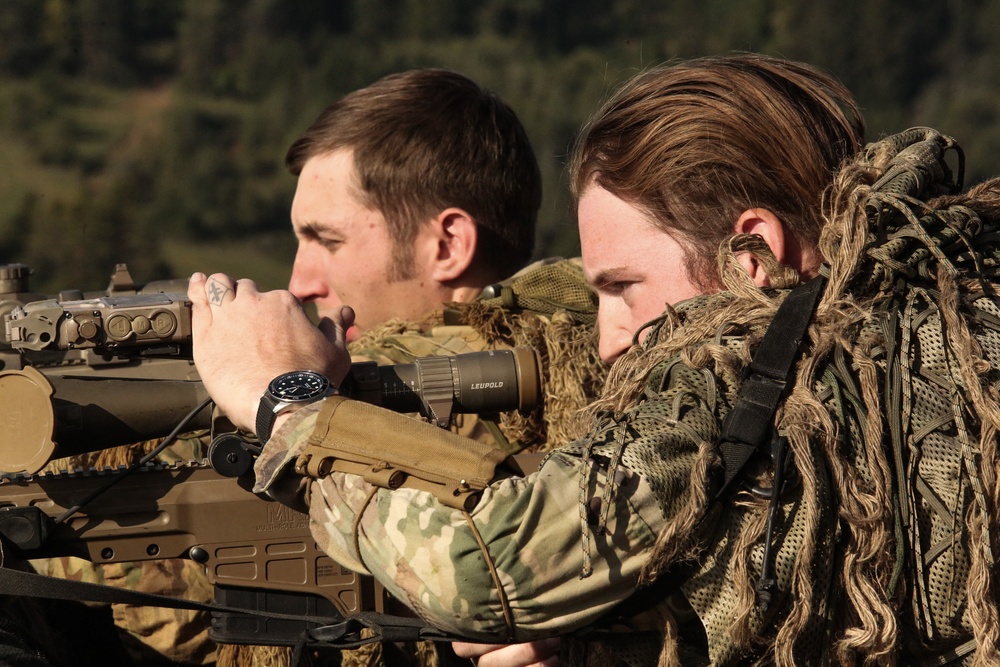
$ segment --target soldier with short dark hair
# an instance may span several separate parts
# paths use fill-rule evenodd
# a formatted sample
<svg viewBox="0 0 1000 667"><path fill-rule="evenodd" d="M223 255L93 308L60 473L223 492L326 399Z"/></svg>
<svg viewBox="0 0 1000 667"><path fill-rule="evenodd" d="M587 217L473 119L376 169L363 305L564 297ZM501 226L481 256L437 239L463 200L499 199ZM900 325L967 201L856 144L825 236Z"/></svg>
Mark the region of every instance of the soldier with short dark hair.
<svg viewBox="0 0 1000 667"><path fill-rule="evenodd" d="M356 318L348 340L389 320L417 321L449 302L465 302L476 298L484 287L507 278L528 264L534 247L536 218L541 202L541 177L528 137L514 111L497 96L459 73L438 69L416 69L385 77L332 103L288 150L285 164L299 179L290 217L299 243L289 288L301 301L315 303L321 316L333 316L342 304L354 305Z"/></svg>

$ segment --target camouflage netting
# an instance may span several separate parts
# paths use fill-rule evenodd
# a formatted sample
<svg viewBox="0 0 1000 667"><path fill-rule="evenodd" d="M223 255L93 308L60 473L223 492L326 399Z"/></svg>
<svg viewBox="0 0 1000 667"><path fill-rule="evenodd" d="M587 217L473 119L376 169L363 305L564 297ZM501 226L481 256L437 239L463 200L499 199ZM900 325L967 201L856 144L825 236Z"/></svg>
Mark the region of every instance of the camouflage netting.
<svg viewBox="0 0 1000 667"><path fill-rule="evenodd" d="M1000 424L1000 308L994 292L1000 258L1000 180L989 181L963 194L945 158L960 153L952 140L930 129L915 129L870 145L860 158L840 171L824 204L827 222L820 244L828 283L808 333L805 355L797 367L794 385L775 422L793 452L797 490L777 542L789 555L791 590L784 593L780 610L762 619L754 589L768 503L743 492L721 503L741 532L734 546L722 547L695 529L709 510L718 461L714 446L707 442L692 476L692 494L662 534L644 575L649 582L676 561L701 559L704 587L732 593L713 606L692 597L714 651L724 642L761 664L943 664L954 661L977 666L1000 664L996 559L1000 552L997 434ZM735 262L735 252L753 252L762 263L774 262L767 249L739 236L719 254L727 292L692 301L667 314L650 333L646 348L635 348L611 370L606 394L593 409L622 413L634 404L663 363L678 357L689 367L711 373L711 388L731 404L744 367L787 292L759 291ZM736 553L725 565L705 565L704 552L729 548ZM671 628L661 664L677 664ZM768 487L770 465L753 468L757 484Z"/></svg>
<svg viewBox="0 0 1000 667"><path fill-rule="evenodd" d="M383 348L393 348L392 340L399 336L407 336L411 335L422 336L424 332L443 323L441 313L437 312L421 320L415 321L408 321L397 319L391 320L365 331L358 340L350 344L351 352L363 355L374 349ZM410 359L414 355L405 347L398 350L404 356L400 358L390 352L387 356L385 363L400 363L405 359Z"/></svg>
<svg viewBox="0 0 1000 667"><path fill-rule="evenodd" d="M544 407L527 416L512 412L501 416L501 427L509 438L535 450L546 451L580 436L588 424L577 415L600 392L607 369L598 356L596 324L597 298L584 279L582 265L577 259L538 263L521 272L495 290L497 296L469 303L452 305L460 320L474 329L487 341L488 347L529 347L540 353L545 381Z"/></svg>

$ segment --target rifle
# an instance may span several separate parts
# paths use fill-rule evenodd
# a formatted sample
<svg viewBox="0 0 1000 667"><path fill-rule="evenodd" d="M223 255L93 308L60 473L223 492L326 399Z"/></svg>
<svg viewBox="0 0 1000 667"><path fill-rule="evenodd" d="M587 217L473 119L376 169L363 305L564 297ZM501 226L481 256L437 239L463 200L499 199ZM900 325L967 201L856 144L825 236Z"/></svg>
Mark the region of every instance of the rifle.
<svg viewBox="0 0 1000 667"><path fill-rule="evenodd" d="M142 289L116 290L114 276L108 291L73 299L36 297L25 290L7 290L4 314L7 350L0 352L5 370L0 371L0 409L5 427L0 436L0 537L24 558L76 556L98 564L184 557L204 566L220 610L214 610L210 638L221 643L294 645L306 630L365 612L410 614L371 577L351 572L321 553L311 535L307 515L253 492L253 460L261 449L252 435L237 432L222 415L195 409L209 402L190 362L190 302L177 289L181 281L167 281ZM447 428L453 412L484 413L533 408L541 393L539 362L534 351L516 349L417 359L414 363L380 367L372 362L355 362L340 393L402 412L413 412ZM206 460L170 465L150 463L127 468L37 474L51 459L167 435L178 423L189 429L209 429L212 437ZM122 285L128 269L120 264L115 274ZM306 620L267 617L272 611Z"/></svg>

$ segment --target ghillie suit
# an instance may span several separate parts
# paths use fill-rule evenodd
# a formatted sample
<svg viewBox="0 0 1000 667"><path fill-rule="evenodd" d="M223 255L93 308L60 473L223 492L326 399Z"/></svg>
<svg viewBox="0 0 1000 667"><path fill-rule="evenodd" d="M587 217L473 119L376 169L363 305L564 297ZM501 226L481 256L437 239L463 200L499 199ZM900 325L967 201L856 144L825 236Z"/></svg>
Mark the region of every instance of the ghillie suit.
<svg viewBox="0 0 1000 667"><path fill-rule="evenodd" d="M759 455L742 473L733 492L714 498L721 475L717 442L702 439L688 488L643 571L644 583L682 580L677 587L704 627L705 636L693 638L669 623L659 665L687 664L692 649L713 665L1000 664L1000 588L996 562L1000 554L1000 491L997 440L1000 418L1000 303L995 292L1000 262L1000 179L962 193L945 157L961 154L953 140L928 129L914 129L875 143L838 174L824 204L827 222L820 243L827 283L809 327L792 382L773 423L776 433L786 438L791 456L776 462ZM726 291L679 304L654 325L643 347L635 347L612 369L605 395L594 407L595 414L614 420L648 396L693 379L708 389L678 400L676 409L702 405L719 420L699 427L701 434L716 431L736 401L751 358L797 276L780 268L760 239L738 235L719 256ZM752 252L767 268L776 290L758 290L734 260L737 252ZM777 586L768 605L760 585L766 550ZM768 530L770 489L776 468L786 477ZM626 449L621 460L639 471L669 468L671 461L631 460ZM664 414L662 429L676 428L680 414Z"/></svg>

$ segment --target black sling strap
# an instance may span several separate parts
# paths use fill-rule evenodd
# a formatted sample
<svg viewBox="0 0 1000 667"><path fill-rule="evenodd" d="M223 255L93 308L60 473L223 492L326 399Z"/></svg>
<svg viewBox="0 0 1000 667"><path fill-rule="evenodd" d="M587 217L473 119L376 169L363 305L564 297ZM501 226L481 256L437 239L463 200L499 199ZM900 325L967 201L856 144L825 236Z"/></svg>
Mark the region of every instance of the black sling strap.
<svg viewBox="0 0 1000 667"><path fill-rule="evenodd" d="M723 483L715 498L721 498L749 461L760 448L770 443L775 413L784 395L815 307L825 285L825 277L819 276L791 291L780 306L748 368L735 405L723 421L718 448L724 471Z"/></svg>
<svg viewBox="0 0 1000 667"><path fill-rule="evenodd" d="M0 566L0 595L6 595L60 600L94 602L109 604L125 604L139 606L151 606L209 612L222 611L245 614L258 613L240 608L200 602L119 588L113 586L59 578ZM258 612L261 616L285 620L303 620L301 615L272 612ZM319 623L335 622L339 619L322 617L309 620Z"/></svg>
<svg viewBox="0 0 1000 667"><path fill-rule="evenodd" d="M204 603L161 595L116 588L109 585L62 579L0 566L0 595L145 606L152 606L208 612L228 612L271 619L306 622L319 626L304 631L297 649L307 646L351 649L378 641L451 641L461 639L436 629L420 619L373 612L361 612L345 618L332 618L247 609L211 603Z"/></svg>

